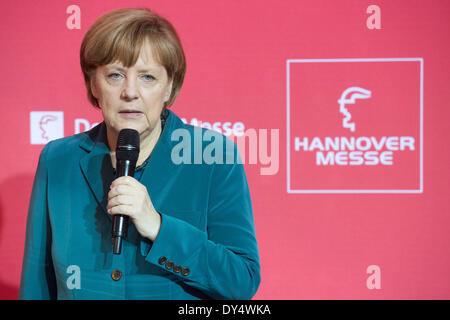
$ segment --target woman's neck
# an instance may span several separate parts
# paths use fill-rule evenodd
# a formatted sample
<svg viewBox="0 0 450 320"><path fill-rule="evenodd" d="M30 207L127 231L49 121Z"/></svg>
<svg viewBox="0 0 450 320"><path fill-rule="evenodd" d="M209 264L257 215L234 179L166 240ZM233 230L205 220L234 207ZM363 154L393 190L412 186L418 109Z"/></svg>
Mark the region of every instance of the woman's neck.
<svg viewBox="0 0 450 320"><path fill-rule="evenodd" d="M136 166L140 165L149 157L157 143L159 138L162 131L161 120L158 118L158 122L151 132L148 133L146 132L140 135L140 149L139 156L137 161ZM115 153L117 141L117 135L109 134L107 130L107 135L111 158L113 168L116 168L116 158Z"/></svg>

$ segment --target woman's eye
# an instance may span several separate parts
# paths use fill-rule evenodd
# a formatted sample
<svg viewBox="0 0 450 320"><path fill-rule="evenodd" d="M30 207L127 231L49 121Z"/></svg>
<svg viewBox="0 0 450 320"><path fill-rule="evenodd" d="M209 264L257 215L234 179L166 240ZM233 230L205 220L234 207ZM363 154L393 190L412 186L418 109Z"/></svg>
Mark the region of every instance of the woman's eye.
<svg viewBox="0 0 450 320"><path fill-rule="evenodd" d="M108 75L108 78L115 79L119 79L121 76L121 74L117 73L112 73Z"/></svg>
<svg viewBox="0 0 450 320"><path fill-rule="evenodd" d="M145 81L152 81L156 79L151 75L147 74L142 76Z"/></svg>

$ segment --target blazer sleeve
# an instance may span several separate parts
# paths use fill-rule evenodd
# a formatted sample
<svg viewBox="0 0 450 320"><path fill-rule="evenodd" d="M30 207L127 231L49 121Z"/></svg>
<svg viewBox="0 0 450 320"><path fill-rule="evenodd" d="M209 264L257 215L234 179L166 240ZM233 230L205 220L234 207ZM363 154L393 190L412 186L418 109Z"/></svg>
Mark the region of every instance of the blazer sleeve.
<svg viewBox="0 0 450 320"><path fill-rule="evenodd" d="M49 144L47 144L42 151L40 156L38 165L34 180L30 201L26 229L26 235L21 278L19 293L19 299L31 299L35 300L46 299L56 299L56 284L55 275L51 258L51 231L48 214L47 199L47 186L48 182L47 159Z"/></svg>
<svg viewBox="0 0 450 320"><path fill-rule="evenodd" d="M213 299L251 299L258 289L260 282L260 270L259 253L255 233L250 193L242 161L237 161L231 164L215 164L210 183L207 219L207 233L180 219L161 213L162 223L159 233L146 257L147 261L166 269L165 261L172 261L174 265L179 265L181 269L170 268L170 271L183 279L184 283L197 289ZM238 148L233 142L234 152L240 160Z"/></svg>

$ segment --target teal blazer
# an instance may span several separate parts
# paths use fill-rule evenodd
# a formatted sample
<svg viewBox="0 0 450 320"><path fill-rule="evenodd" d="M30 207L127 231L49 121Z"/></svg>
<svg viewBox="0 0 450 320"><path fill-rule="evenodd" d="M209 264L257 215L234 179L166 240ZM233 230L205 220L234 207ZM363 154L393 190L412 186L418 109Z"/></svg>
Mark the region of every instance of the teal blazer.
<svg viewBox="0 0 450 320"><path fill-rule="evenodd" d="M155 208L162 216L161 230L154 242L140 236L130 219L127 239L123 242L121 255L113 255L111 240L111 216L106 212L107 196L114 174L107 145L105 124L101 123L90 131L49 142L41 152L30 201L26 231L26 238L19 295L19 299L249 299L255 294L260 283L260 265L250 195L242 161L192 164L186 163L176 164L171 157L172 152L179 152L181 138L173 139L174 130L182 128L191 134L192 160L194 156L194 135L208 133L211 141L223 142L223 158L235 155L235 160L240 159L236 144L218 133L185 124L170 110L164 128L139 181L146 186ZM204 141L200 150L206 150L209 142Z"/></svg>

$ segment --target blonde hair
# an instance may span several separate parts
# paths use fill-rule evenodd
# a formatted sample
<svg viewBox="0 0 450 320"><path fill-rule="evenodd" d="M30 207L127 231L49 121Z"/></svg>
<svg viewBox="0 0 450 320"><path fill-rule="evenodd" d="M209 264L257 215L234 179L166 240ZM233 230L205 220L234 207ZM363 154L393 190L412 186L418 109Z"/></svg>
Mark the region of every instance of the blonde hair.
<svg viewBox="0 0 450 320"><path fill-rule="evenodd" d="M80 50L80 62L87 90L88 99L95 107L99 108L98 100L93 96L91 89L91 77L96 68L119 60L126 67L132 67L136 62L145 41L149 40L151 45L154 57L166 70L168 77L172 82L172 92L164 107L163 111L174 103L181 88L186 70L186 64L184 52L179 38L176 31L170 22L146 8L125 8L106 13L96 20L86 33L83 39Z"/></svg>

